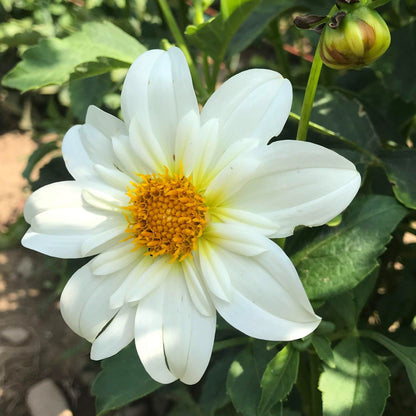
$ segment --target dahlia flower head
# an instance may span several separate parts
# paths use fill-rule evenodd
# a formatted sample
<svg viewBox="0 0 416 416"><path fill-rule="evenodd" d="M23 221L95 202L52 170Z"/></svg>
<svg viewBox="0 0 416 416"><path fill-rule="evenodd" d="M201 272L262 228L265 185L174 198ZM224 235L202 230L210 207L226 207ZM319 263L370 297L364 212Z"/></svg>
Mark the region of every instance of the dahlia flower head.
<svg viewBox="0 0 416 416"><path fill-rule="evenodd" d="M280 140L268 145L269 140L280 133L289 114L292 100L292 85L277 72L263 69L251 69L235 75L218 88L200 112L186 61L181 51L174 47L167 51L151 50L139 56L127 73L121 96L122 121L92 105L88 108L85 124L72 127L63 138L62 152L66 167L75 180L52 183L36 191L28 198L24 210L25 219L31 226L21 242L24 246L58 258L94 257L71 277L64 289L60 300L61 316L72 330L92 343L91 358L97 361L116 354L133 340L143 366L154 380L168 384L178 379L189 385L198 382L207 368L213 348L217 312L231 325L243 333L258 339L288 341L306 336L318 326L320 318L314 313L294 266L279 246L269 239L290 236L297 225L316 226L324 224L343 211L359 190L360 176L353 164L333 151L312 143L292 140Z"/></svg>

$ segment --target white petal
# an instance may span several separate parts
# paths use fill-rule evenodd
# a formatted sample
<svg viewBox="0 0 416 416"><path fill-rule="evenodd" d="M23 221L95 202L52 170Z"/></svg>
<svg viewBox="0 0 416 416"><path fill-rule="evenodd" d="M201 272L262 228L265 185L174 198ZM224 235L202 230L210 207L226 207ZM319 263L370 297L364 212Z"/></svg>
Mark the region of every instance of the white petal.
<svg viewBox="0 0 416 416"><path fill-rule="evenodd" d="M81 127L80 131L81 141L83 146L92 162L101 164L105 166L112 167L114 166L115 159L111 144L110 138L104 134L97 128L89 124L86 124Z"/></svg>
<svg viewBox="0 0 416 416"><path fill-rule="evenodd" d="M204 195L206 199L208 206L213 205L220 205L226 201L242 188L253 175L260 163L259 159L255 157L251 158L245 158L241 157L234 160L221 171L210 183Z"/></svg>
<svg viewBox="0 0 416 416"><path fill-rule="evenodd" d="M231 296L232 292L230 278L229 274L220 257L217 253L216 246L201 237L198 242L198 253L200 265L200 269L204 278L204 280L207 286L212 293L219 298L227 302L231 301Z"/></svg>
<svg viewBox="0 0 416 416"><path fill-rule="evenodd" d="M171 159L175 148L173 139L180 121L185 116L190 112L199 113L198 106L194 91L191 77L188 65L182 52L177 48L171 48L156 61L149 78L148 83L148 96L149 116L153 132L160 142L168 159Z"/></svg>
<svg viewBox="0 0 416 416"><path fill-rule="evenodd" d="M104 277L98 277L91 274L88 264L81 268L70 278L61 295L60 304L61 311L63 318L70 328L79 335L90 341L94 339L105 325L114 315L118 311L109 309L109 296L120 283L124 277L126 273L121 273Z"/></svg>
<svg viewBox="0 0 416 416"><path fill-rule="evenodd" d="M309 334L318 326L320 319L314 313L294 268L290 261L279 247L270 242L270 250L255 257L248 257L240 256L224 251L221 256L229 272L234 291L232 302L225 302L220 299L212 298L218 311L230 324L249 336L261 339L286 341L300 338Z"/></svg>
<svg viewBox="0 0 416 416"><path fill-rule="evenodd" d="M78 180L85 179L85 180L98 179L94 168L94 163L98 163L112 168L115 161L115 157L112 151L110 140L102 132L91 125L86 124L84 125L77 125L71 128L65 135L62 144L62 152L65 163L68 170L73 177Z"/></svg>
<svg viewBox="0 0 416 416"><path fill-rule="evenodd" d="M117 158L119 167L124 173L130 176L133 180L137 180L137 173L141 173L142 168L139 164L137 159L135 159L133 151L131 147L129 137L127 136L122 136L113 139L112 142L113 150Z"/></svg>
<svg viewBox="0 0 416 416"><path fill-rule="evenodd" d="M249 227L238 225L223 223L211 223L204 232L204 237L211 242L237 254L245 256L255 256L262 253L268 249L264 237L254 231Z"/></svg>
<svg viewBox="0 0 416 416"><path fill-rule="evenodd" d="M195 308L187 290L181 266L176 265L164 284L165 288L165 294L163 314L163 338L166 360L170 371L177 377L188 384L194 384L201 378L208 364L211 355L215 331L215 316L207 317L201 315Z"/></svg>
<svg viewBox="0 0 416 416"><path fill-rule="evenodd" d="M144 367L153 379L164 384L174 382L177 378L169 370L166 364L163 340L163 311L165 295L164 286L160 286L139 302L135 322L135 341L137 352Z"/></svg>
<svg viewBox="0 0 416 416"><path fill-rule="evenodd" d="M100 254L90 261L90 265L91 271L96 275L104 275L108 274L113 273L124 268L140 258L136 251L133 251L134 247L129 240L122 243L117 244L115 247Z"/></svg>
<svg viewBox="0 0 416 416"><path fill-rule="evenodd" d="M24 213L25 220L30 223L35 216L51 209L64 208L79 207L83 206L82 193L82 188L78 182L74 181L65 181L63 182L58 182L47 185L37 190L32 194L30 195L25 204Z"/></svg>
<svg viewBox="0 0 416 416"><path fill-rule="evenodd" d="M226 81L210 98L204 107L201 114L201 121L205 122L210 119L215 118L219 119L220 125L219 135L224 149L228 147L233 142L243 138L256 138L266 143L273 137L280 133L289 114L292 101L292 90L290 82L276 72L263 69L252 69L238 74Z"/></svg>
<svg viewBox="0 0 416 416"><path fill-rule="evenodd" d="M234 224L243 225L246 227L250 227L253 231L268 236L274 233L277 228L275 223L268 219L264 216L260 215L247 211L240 210L226 207L216 207L214 213L215 216L217 217L223 222Z"/></svg>
<svg viewBox="0 0 416 416"><path fill-rule="evenodd" d="M200 129L198 136L198 140L195 141L195 156L192 173L193 183L201 189L205 189L210 181L207 182L207 173L209 174L211 165L215 163L214 156L218 147L218 138L219 122L215 119L211 119L203 124Z"/></svg>
<svg viewBox="0 0 416 416"><path fill-rule="evenodd" d="M93 190L90 187L90 190L84 189L82 193L83 200L90 206L100 211L102 210L107 211L110 213L117 213L122 214L123 212L122 208L128 205L129 199L128 195L123 194L121 199L117 199L107 194L102 194L101 192Z"/></svg>
<svg viewBox="0 0 416 416"><path fill-rule="evenodd" d="M133 117L133 118L130 124L129 135L130 143L135 155L139 160L139 163L147 169L147 172L140 172L143 173L160 173L164 172L164 166L169 166L168 162L159 142L149 127L147 128L138 121L138 117Z"/></svg>
<svg viewBox="0 0 416 416"><path fill-rule="evenodd" d="M21 242L24 247L31 249L50 256L66 259L84 257L79 249L85 240L85 235L81 234L63 235L54 235L40 234L37 232L32 231L32 227L28 229Z"/></svg>
<svg viewBox="0 0 416 416"><path fill-rule="evenodd" d="M142 255L146 252L146 248L141 248L136 250L137 260L136 264L123 282L119 287L112 295L110 299L110 307L114 309L120 308L122 306L127 303L127 299L131 293L131 289L135 284L137 280L137 277L142 275L145 271L151 267L155 260L151 257Z"/></svg>
<svg viewBox="0 0 416 416"><path fill-rule="evenodd" d="M76 179L86 179L95 177L95 173L93 169L93 164L81 141L81 133L82 125L77 125L70 128L63 138L62 147L62 152L66 167L71 175Z"/></svg>
<svg viewBox="0 0 416 416"><path fill-rule="evenodd" d="M166 255L165 256L161 256L154 259L151 265L144 270L141 264L135 267L130 274L135 276L135 283L130 288L127 298L127 302L135 302L143 298L160 285L161 283L166 277L171 269L170 257ZM145 262L146 266L147 262Z"/></svg>
<svg viewBox="0 0 416 416"><path fill-rule="evenodd" d="M200 125L199 114L192 111L180 120L176 133L174 160L175 171L179 173L182 171L185 176L189 176L191 173L194 167L197 145L197 141L200 140Z"/></svg>
<svg viewBox="0 0 416 416"><path fill-rule="evenodd" d="M130 68L123 86L122 97L122 110L125 120L129 124L135 115L138 121L146 130L150 130L159 141L167 160L171 160L174 153L174 139L179 121L191 111L198 113L198 107L188 66L182 52L177 48L172 48L166 52L158 50L149 51L139 56Z"/></svg>
<svg viewBox="0 0 416 416"><path fill-rule="evenodd" d="M134 338L134 322L137 308L124 305L110 323L98 337L93 342L90 355L92 360L100 360L114 355L130 343Z"/></svg>
<svg viewBox="0 0 416 416"><path fill-rule="evenodd" d="M86 122L102 132L102 134L109 138L127 134L127 130L125 124L120 120L112 115L107 113L93 105L89 105L86 116Z"/></svg>
<svg viewBox="0 0 416 416"><path fill-rule="evenodd" d="M125 228L126 230L126 222L122 221L102 231L87 237L83 236L83 240L80 249L82 258L83 257L94 255L99 253L105 250L110 248L122 240L126 237Z"/></svg>
<svg viewBox="0 0 416 416"><path fill-rule="evenodd" d="M121 97L121 108L124 120L128 127L131 121L136 114L141 114L141 117L148 118L147 95L149 77L156 60L165 53L163 50L158 50L154 49L140 55L132 64L127 74L123 85Z"/></svg>
<svg viewBox="0 0 416 416"><path fill-rule="evenodd" d="M295 226L300 225L314 226L324 224L344 210L358 191L360 184L360 176L351 162L329 149L307 142L285 140L276 142L266 148L262 161L252 180L237 193L232 196L229 206L263 215L278 225L278 231L272 236L283 237L292 234Z"/></svg>
<svg viewBox="0 0 416 416"><path fill-rule="evenodd" d="M65 258L77 258L96 253L97 248L109 243L112 239L116 239L126 227L126 221L121 215L117 216L107 216L89 212L81 208L63 208L43 212L35 216L31 221L33 225L26 233L22 240L22 245L26 247L54 257Z"/></svg>
<svg viewBox="0 0 416 416"><path fill-rule="evenodd" d="M116 272L118 273L97 277L102 280L100 283L91 294L83 306L80 316L80 321L79 325L80 331L80 335L89 341L92 342L117 311L111 308L110 309L109 300L111 295L125 278L125 277L128 272L128 268L123 271Z"/></svg>
<svg viewBox="0 0 416 416"><path fill-rule="evenodd" d="M211 301L207 290L201 281L199 277L200 273L197 269L194 260L191 258L185 258L181 263L183 270L187 287L191 298L193 302L195 307L202 315L206 316L210 316L215 315L215 309Z"/></svg>
<svg viewBox="0 0 416 416"><path fill-rule="evenodd" d="M130 176L127 175L116 168L109 168L99 164L94 164L94 168L100 178L105 182L112 187L125 191L127 186L131 180Z"/></svg>

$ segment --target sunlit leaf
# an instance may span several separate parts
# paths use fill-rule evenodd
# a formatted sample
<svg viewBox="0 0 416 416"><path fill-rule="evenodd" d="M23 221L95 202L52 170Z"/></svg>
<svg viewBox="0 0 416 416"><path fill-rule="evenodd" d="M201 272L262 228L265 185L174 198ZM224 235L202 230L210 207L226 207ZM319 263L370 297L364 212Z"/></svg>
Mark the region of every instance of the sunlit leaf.
<svg viewBox="0 0 416 416"><path fill-rule="evenodd" d="M374 353L362 344L358 338L347 338L340 342L334 350L334 359L336 368L325 367L319 382L319 388L322 393L323 411L323 416L361 416L366 415L377 416L382 415L385 406L386 400L390 393L389 372L387 368Z"/></svg>
<svg viewBox="0 0 416 416"><path fill-rule="evenodd" d="M356 199L344 213L341 224L335 227L324 226L319 228L301 230L287 241L286 249L292 256L292 260L295 265L308 295L312 299L327 299L354 287L379 265L377 259L383 252L390 239L390 235L400 221L408 211L392 197L372 195Z"/></svg>
<svg viewBox="0 0 416 416"><path fill-rule="evenodd" d="M146 50L138 41L109 22L92 22L84 24L81 31L62 39L52 38L43 40L36 46L29 49L23 54L22 61L4 76L2 82L4 86L16 88L23 92L52 84L60 85L68 81L70 77L76 70L77 66L90 62L95 62L101 57L110 58L119 65L128 66L142 53ZM83 72L82 76L86 77L90 76L87 72Z"/></svg>

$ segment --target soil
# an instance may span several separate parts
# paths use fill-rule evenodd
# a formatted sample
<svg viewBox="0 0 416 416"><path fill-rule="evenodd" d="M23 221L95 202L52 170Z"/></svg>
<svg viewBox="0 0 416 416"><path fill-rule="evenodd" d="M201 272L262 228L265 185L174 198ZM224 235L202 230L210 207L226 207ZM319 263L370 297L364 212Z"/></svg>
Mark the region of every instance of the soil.
<svg viewBox="0 0 416 416"><path fill-rule="evenodd" d="M0 332L7 328L21 328L28 333L27 339L18 345L13 345L7 340L0 337L0 416L26 416L30 415L25 399L29 388L39 381L48 378L54 380L64 393L75 415L88 416L95 414L93 399L87 391L98 366L90 369L91 364L88 359L89 347L64 324L59 311L59 297L55 290L59 282L62 263L58 260L49 258L19 246L15 248L0 252ZM22 212L25 200L29 193L27 185L21 174L26 165L27 159L36 147L29 133L11 132L0 136L0 177L6 179L2 181L0 192L0 231L4 233Z"/></svg>

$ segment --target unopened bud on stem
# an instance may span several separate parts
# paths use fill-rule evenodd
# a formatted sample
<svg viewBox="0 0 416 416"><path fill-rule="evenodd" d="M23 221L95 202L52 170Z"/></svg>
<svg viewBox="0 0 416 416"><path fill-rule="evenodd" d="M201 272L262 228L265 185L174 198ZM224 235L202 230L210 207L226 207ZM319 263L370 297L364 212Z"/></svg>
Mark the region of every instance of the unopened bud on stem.
<svg viewBox="0 0 416 416"><path fill-rule="evenodd" d="M322 38L320 42L320 55L324 63L328 66L335 69L357 69L369 64L376 60L386 51L390 44L390 33L386 23L376 11L363 6L359 6L343 14L336 25L327 25L322 34Z"/></svg>

